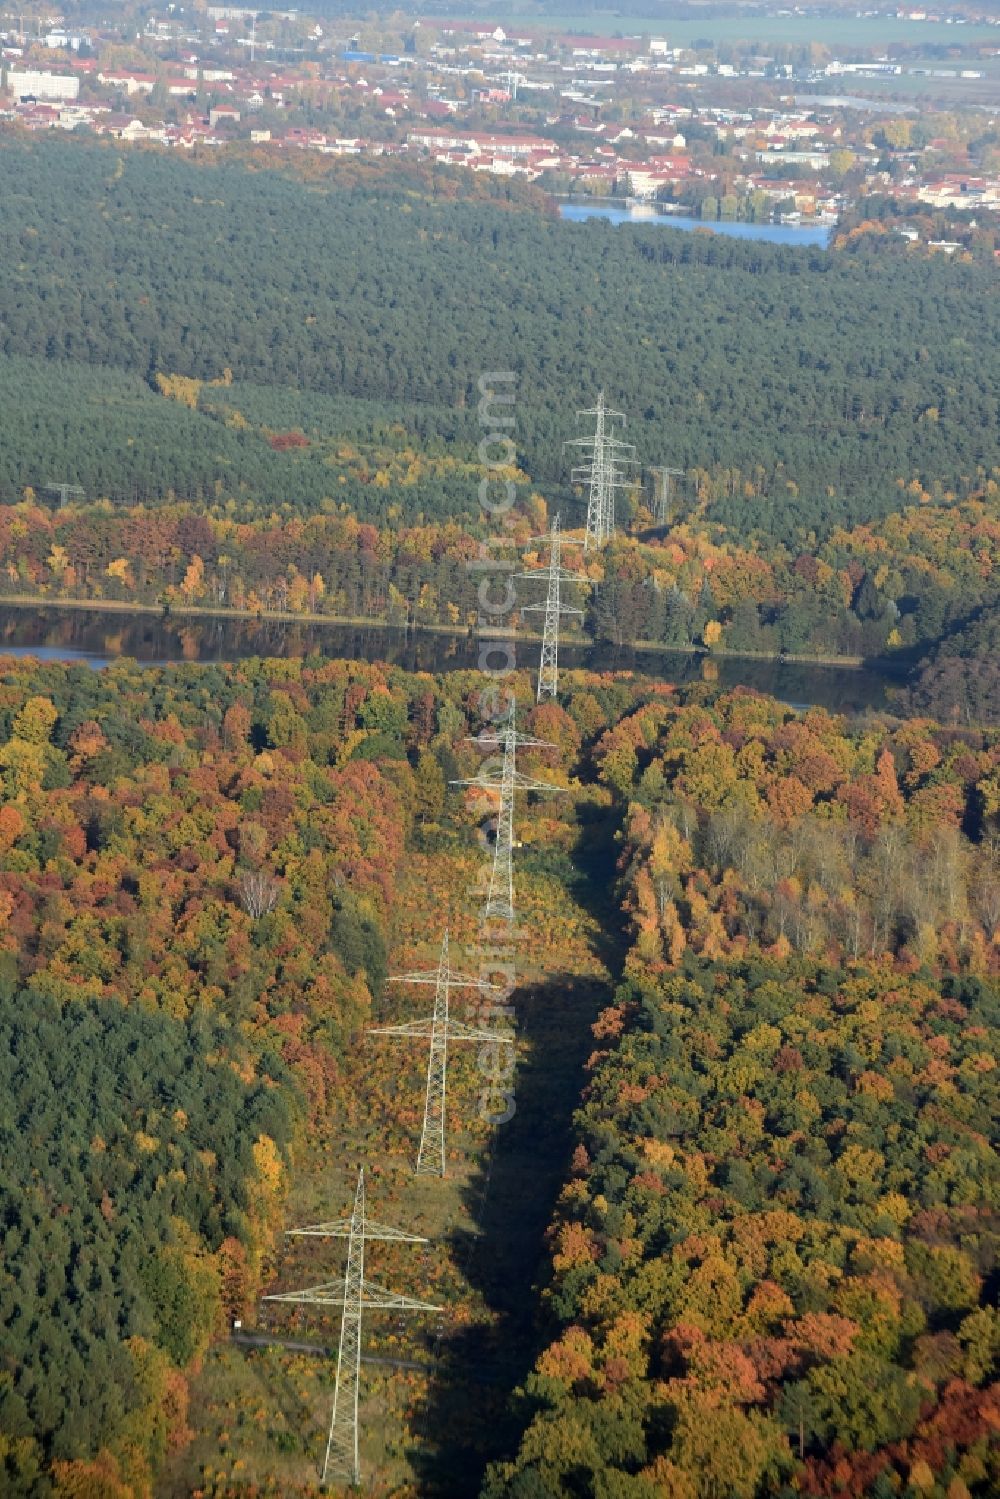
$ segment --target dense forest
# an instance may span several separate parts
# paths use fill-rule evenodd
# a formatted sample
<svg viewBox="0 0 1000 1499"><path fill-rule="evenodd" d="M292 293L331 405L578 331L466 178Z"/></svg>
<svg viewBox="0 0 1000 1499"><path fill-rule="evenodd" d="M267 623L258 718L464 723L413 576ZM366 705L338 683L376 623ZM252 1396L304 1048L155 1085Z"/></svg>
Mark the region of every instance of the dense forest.
<svg viewBox="0 0 1000 1499"><path fill-rule="evenodd" d="M910 702L915 711L950 720L995 720L1000 702L1000 600L994 585L980 604L974 598L965 622L955 632L946 632L929 660L922 667L910 692Z"/></svg>
<svg viewBox="0 0 1000 1499"><path fill-rule="evenodd" d="M276 429L286 387L397 406L465 412L465 440L474 442L478 375L513 368L518 374L517 445L523 468L536 484L565 485L564 440L573 434L573 410L590 404L598 382L630 417L640 459L734 476L711 515L738 538L761 532L789 542L885 513L901 503L897 480L964 494L997 464L996 300L991 268L932 260L897 264L649 229L620 234L608 225L566 225L521 203L469 201L449 181L386 179L335 165L310 177L228 161L197 165L161 154L47 141L7 144L0 156L0 185L7 208L0 234L3 354L100 367L155 385L156 375L212 381L229 369L235 381L274 388ZM96 429L79 433L65 479L127 493L155 458L112 472ZM274 503L274 470L230 442L219 451L216 479L259 484L259 499ZM179 414L174 447L206 454L207 429ZM23 485L49 477L15 470L5 458L5 481ZM46 398L41 384L25 392L26 417ZM315 483L305 480L302 504L316 504ZM184 457L178 472L194 476L196 464Z"/></svg>
<svg viewBox="0 0 1000 1499"><path fill-rule="evenodd" d="M200 508L228 501L250 518L286 509L302 518L333 506L346 506L363 519L383 523L398 510L409 518L468 516L474 505L480 467L461 415L436 406L421 408L272 387L167 381L162 389L138 376L65 360L0 356L0 390L9 419L0 448L0 498L8 502L60 475L76 479L89 495L125 508L139 502L194 501Z"/></svg>
<svg viewBox="0 0 1000 1499"><path fill-rule="evenodd" d="M821 952L856 961L889 952L910 966L939 962L944 972L989 972L997 959L992 944L1000 912L998 740L996 734L937 728L924 719L887 728L877 724L845 733L843 722L818 709L791 718L786 707L762 697L723 694L714 709L658 697L628 715L602 737L593 750L604 780L628 801L627 826L633 856L626 868L630 903L639 926L636 951L651 960L678 959L688 949L717 958L758 946L784 954Z"/></svg>
<svg viewBox="0 0 1000 1499"><path fill-rule="evenodd" d="M996 1172L989 1150L1000 961L1000 740L984 730L873 718L862 724L703 683L682 695L633 677L566 672L560 702L536 707L529 677L513 679L527 728L556 747L525 753L524 768L565 788L563 797L518 812L518 891L530 944L521 962L520 1134L462 1124L440 1205L418 1198L442 1241L420 1262L454 1321L439 1332L437 1372L384 1377L371 1409L394 1413L376 1454L395 1475L387 1494L474 1492L484 1461L510 1457L488 1477L485 1493L702 1496L885 1491L894 1471L930 1495L988 1494L996 1478L987 1449ZM322 1362L228 1350L219 1336L279 1274L289 1203L329 1204L329 1160L363 1150L404 1221L420 1098L417 1066L360 1036L369 1018L390 1016L386 973L426 962L442 911L466 943L474 939L483 806L446 782L476 769L484 683L479 673L423 674L317 658L154 670L0 662L0 1008L5 1074L3 1229L2 1473L10 1494L139 1496L192 1483L215 1495L310 1492L308 1451L329 1395ZM470 1238L468 1151L518 1204L515 1226L504 1196ZM523 1313L546 1215L556 1212L540 1324ZM474 1066L456 1078L450 1108L465 1120L478 1090ZM285 1379L316 1401L297 1422L273 1395ZM538 1363L508 1412L512 1347ZM617 891L594 857L619 832ZM574 1154L553 1099L569 1114L582 1086ZM467 1380L471 1348L494 1369L484 1388ZM468 1256L488 1230L487 1273Z"/></svg>
<svg viewBox="0 0 1000 1499"><path fill-rule="evenodd" d="M996 1491L999 1325L995 1304L998 1235L995 1133L998 982L997 743L922 726L849 732L826 713L793 718L777 704L742 693L699 704L650 700L598 740L600 772L630 809L621 865L633 932L621 986L596 1024L569 1175L549 1231L550 1261L543 1299L549 1339L516 1399L523 1431L516 1459L493 1467L483 1496L750 1499L755 1495L984 1495Z"/></svg>
<svg viewBox="0 0 1000 1499"><path fill-rule="evenodd" d="M10 208L0 229L0 386L6 418L0 441L0 498L9 508L0 585L12 595L373 617L395 623L469 626L478 611L466 564L484 529L478 489L490 463L481 446L480 376L491 369L515 372L514 460L503 474L517 500L511 540L527 541L558 511L564 527L582 524L585 500L564 445L599 384L627 413L640 464L619 501L620 543L586 565L586 634L618 644L642 639L684 649L897 658L926 668L910 699L916 709L983 723L997 714L986 655L975 643L996 613L994 566L998 528L995 300L989 266L850 254L792 250L669 230L561 224L538 192L436 167L268 158L183 161L154 150L122 152L85 142L9 142L0 153L0 190ZM666 526L656 524L647 464L681 467ZM54 481L81 488L63 514L49 517Z"/></svg>
<svg viewBox="0 0 1000 1499"><path fill-rule="evenodd" d="M0 1060L6 1103L0 1115L0 1149L7 1164L0 1196L0 1488L9 1495L139 1499L165 1484L201 1430L201 1369L234 1317L252 1315L263 1284L274 1276L290 1196L330 1187L310 1154L315 1140L354 1126L365 1139L373 1097L387 1131L383 1154L409 1175L416 1104L401 1094L398 1056L364 1042L364 1025L383 1010L390 929L405 960L425 959L429 915L464 897L480 853L475 822L446 781L479 762L466 737L479 723L482 677L469 671L443 679L317 657L301 662L248 660L240 666L144 670L129 662L99 673L81 666L0 660ZM584 711L606 725L635 698L634 685L594 682ZM262 1462L280 1454L304 1482L306 1430L270 1429ZM479 1091L475 1070L453 1086L453 1105L471 1112ZM420 888L399 889L416 859ZM472 929L472 914L456 910L456 925ZM245 1463L246 1433L233 1458Z"/></svg>
<svg viewBox="0 0 1000 1499"><path fill-rule="evenodd" d="M149 1476L187 1437L188 1374L226 1319L246 1307L280 1223L286 1168L295 1133L331 1107L344 1045L378 992L386 964L380 925L408 823L408 805L362 749L406 756L400 732L419 742L433 730L434 700L415 682L416 725L406 730L408 696L381 712L387 693L380 672L318 665L305 683L288 681L282 663L249 665L237 676L221 670L161 674L8 664L1 677L0 1066L3 1073L0 1320L4 1353L0 1392L0 1470L4 1494L145 1494ZM444 779L433 760L423 767L432 792ZM344 717L358 726L345 742Z"/></svg>
<svg viewBox="0 0 1000 1499"><path fill-rule="evenodd" d="M752 1499L752 1495L958 1495L995 1493L998 1390L988 1387L1000 1342L994 1299L997 1233L995 1164L988 1144L995 1096L996 985L788 963L691 961L675 973L634 978L601 1018L585 1103L577 1115L578 1146L552 1229L552 1271L545 1301L558 1330L526 1383L521 1402L527 1425L517 1461L497 1468L483 1491L491 1499L613 1495L637 1499Z"/></svg>
<svg viewBox="0 0 1000 1499"><path fill-rule="evenodd" d="M73 1486L103 1475L108 1496L141 1492L149 1468L160 1466L170 1449L187 1441L188 1383L183 1371L201 1354L217 1329L224 1287L256 1250L271 1204L269 1179L289 1141L292 1084L276 1053L248 1063L240 1037L205 998L186 1019L103 996L64 1004L42 991L16 988L9 973L0 1006L0 1066L5 1104L0 1136L5 1164L0 1194L4 1371L0 1384L0 1472L5 1495L45 1494L47 1460L58 1493L98 1492Z"/></svg>
<svg viewBox="0 0 1000 1499"><path fill-rule="evenodd" d="M436 1320L365 1325L361 1400L365 1472L382 1499L892 1499L985 1499L999 1491L996 1127L1000 1013L1000 681L996 668L1000 496L996 268L940 259L869 257L862 234L838 254L557 220L536 191L433 168L227 156L209 161L67 140L9 140L0 151L0 597L275 617L346 616L478 634L484 371L515 372L513 508L493 560L542 566L549 521L580 525L583 499L562 446L600 385L627 413L640 461L682 467L664 524L643 482L620 493L619 535L598 553L566 548L584 635L613 646L644 640L704 654L685 689L634 671L562 670L558 699L539 704L527 670L505 682L531 743L518 765L553 791L517 801L513 1118L490 1128L480 1055L449 1062L446 1180L412 1177L427 1054L368 1032L422 1011L388 976L434 964L445 923L466 964L484 962L480 910L496 834L494 799L472 786L501 696L481 671L424 672L321 656L143 669L0 658L0 1486L16 1499L313 1499L317 1442L325 1439L339 1317L259 1298L334 1275L330 1245L285 1239L285 1228L340 1215L359 1164L370 1171L372 1211L430 1241L376 1246L377 1276L447 1308ZM889 713L847 717L716 684L725 651L888 658L918 666ZM538 587L520 580L509 623L523 631Z"/></svg>

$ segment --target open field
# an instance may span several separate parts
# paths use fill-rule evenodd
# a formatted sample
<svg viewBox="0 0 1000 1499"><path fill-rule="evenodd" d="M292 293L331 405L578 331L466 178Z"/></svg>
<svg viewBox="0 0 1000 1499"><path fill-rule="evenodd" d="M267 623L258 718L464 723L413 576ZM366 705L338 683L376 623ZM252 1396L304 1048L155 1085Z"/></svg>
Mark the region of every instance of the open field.
<svg viewBox="0 0 1000 1499"><path fill-rule="evenodd" d="M971 48L982 42L1000 42L1000 29L992 26L899 20L892 16L858 17L853 14L817 16L809 15L745 15L719 14L707 8L702 16L691 18L623 13L614 11L582 11L539 15L527 8L499 4L489 12L503 24L518 22L535 30L563 31L606 36L652 34L665 37L673 45L689 46L702 39L717 45L749 40L772 44L807 45L811 43L863 49L886 47L893 43Z"/></svg>

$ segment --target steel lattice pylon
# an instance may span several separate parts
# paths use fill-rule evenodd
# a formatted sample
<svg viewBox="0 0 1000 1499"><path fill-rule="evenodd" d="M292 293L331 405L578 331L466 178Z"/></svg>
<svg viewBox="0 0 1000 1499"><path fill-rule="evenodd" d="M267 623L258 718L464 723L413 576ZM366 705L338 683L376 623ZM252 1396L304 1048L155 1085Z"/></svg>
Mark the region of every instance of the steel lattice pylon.
<svg viewBox="0 0 1000 1499"><path fill-rule="evenodd" d="M442 1308L386 1290L364 1278L365 1243L368 1239L426 1244L427 1240L366 1218L364 1170L359 1171L352 1216L288 1231L290 1236L348 1238L346 1277L298 1291L265 1296L264 1301L342 1308L341 1326L331 1421L320 1478L322 1485L336 1478L356 1486L360 1481L358 1404L360 1376L362 1317L363 1308L441 1313Z"/></svg>
<svg viewBox="0 0 1000 1499"><path fill-rule="evenodd" d="M670 520L671 479L684 476L686 470L661 466L652 468L655 483L653 513L655 523L659 526L669 525Z"/></svg>
<svg viewBox="0 0 1000 1499"><path fill-rule="evenodd" d="M598 544L607 539L606 526L607 503L606 496L605 445L606 441L604 395L602 390L598 396L596 408L587 413L595 417L595 428L589 477L588 509L586 523L586 541Z"/></svg>
<svg viewBox="0 0 1000 1499"><path fill-rule="evenodd" d="M483 746L503 746L502 762L499 776L484 774L485 766L478 776L450 783L498 792L500 800L495 847L485 914L487 920L499 919L511 923L515 918L512 859L514 840L513 820L516 791L554 792L564 789L547 782L537 781L525 776L516 769L516 751L518 746L554 748L550 742L517 733L515 701L512 697L507 722L494 733L479 735L474 742Z"/></svg>
<svg viewBox="0 0 1000 1499"><path fill-rule="evenodd" d="M556 697L558 689L558 650L560 617L565 614L583 615L580 609L562 604L560 592L562 584L587 584L588 578L563 570L561 566L561 547L568 544L579 545L578 539L565 537L561 531L560 516L557 512L549 533L550 557L547 567L529 570L517 576L530 579L545 577L547 581L547 592L545 604L525 605L523 612L544 612L543 637L536 696L536 701L541 702L544 696Z"/></svg>
<svg viewBox="0 0 1000 1499"><path fill-rule="evenodd" d="M416 1168L417 1173L445 1176L445 1131L448 1041L512 1044L514 1038L489 1031L475 1029L449 1017L449 996L451 988L474 989L499 997L503 992L500 988L475 977L451 970L449 959L449 932L445 929L437 970L389 976L393 982L435 985L433 1016L400 1025L373 1028L372 1034L430 1038L424 1117Z"/></svg>
<svg viewBox="0 0 1000 1499"><path fill-rule="evenodd" d="M588 487L588 506L584 545L587 551L605 544L613 536L615 528L615 491L626 486L622 465L635 462L633 445L623 442L611 435L610 424L618 420L624 427L626 420L624 413L606 408L601 390L595 408L577 412L578 417L594 417L596 431L591 435L571 440L567 445L580 447L589 455L587 463L572 470L573 482L585 483Z"/></svg>

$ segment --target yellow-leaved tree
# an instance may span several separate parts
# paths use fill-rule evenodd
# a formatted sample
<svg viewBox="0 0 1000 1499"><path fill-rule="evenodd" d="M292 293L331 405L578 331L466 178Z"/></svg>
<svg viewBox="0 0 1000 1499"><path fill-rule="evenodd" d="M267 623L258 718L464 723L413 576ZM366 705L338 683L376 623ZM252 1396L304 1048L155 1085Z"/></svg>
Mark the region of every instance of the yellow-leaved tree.
<svg viewBox="0 0 1000 1499"><path fill-rule="evenodd" d="M203 382L197 379L177 374L166 375L157 372L156 383L161 393L193 410L197 408L201 387Z"/></svg>

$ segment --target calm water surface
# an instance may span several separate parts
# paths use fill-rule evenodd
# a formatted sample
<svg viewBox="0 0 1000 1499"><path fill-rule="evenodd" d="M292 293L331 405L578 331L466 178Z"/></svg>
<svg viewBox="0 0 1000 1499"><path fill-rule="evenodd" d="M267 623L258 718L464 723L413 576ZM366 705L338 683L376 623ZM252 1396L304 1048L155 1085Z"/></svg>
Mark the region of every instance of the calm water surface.
<svg viewBox="0 0 1000 1499"><path fill-rule="evenodd" d="M465 635L267 620L241 620L191 616L167 619L157 615L0 605L0 654L73 662L99 669L126 658L148 666L195 662L232 662L251 657L301 658L318 653L326 657L385 661L411 671L443 672L478 669L480 643ZM632 670L655 679L680 684L702 680L707 668L725 688L743 684L797 705L814 704L847 713L890 708L894 679L874 669L851 669L790 662L719 659L711 662L687 653L642 651L602 645L560 649L561 664L598 670ZM537 642L523 641L517 647L518 665L535 666L539 648Z"/></svg>
<svg viewBox="0 0 1000 1499"><path fill-rule="evenodd" d="M581 221L591 218L603 218L614 224L655 225L691 231L696 230L709 231L740 239L772 242L802 247L828 245L833 226L756 223L728 220L710 221L672 214L636 212L629 208L597 203L562 203L559 208L560 218L569 221Z"/></svg>

